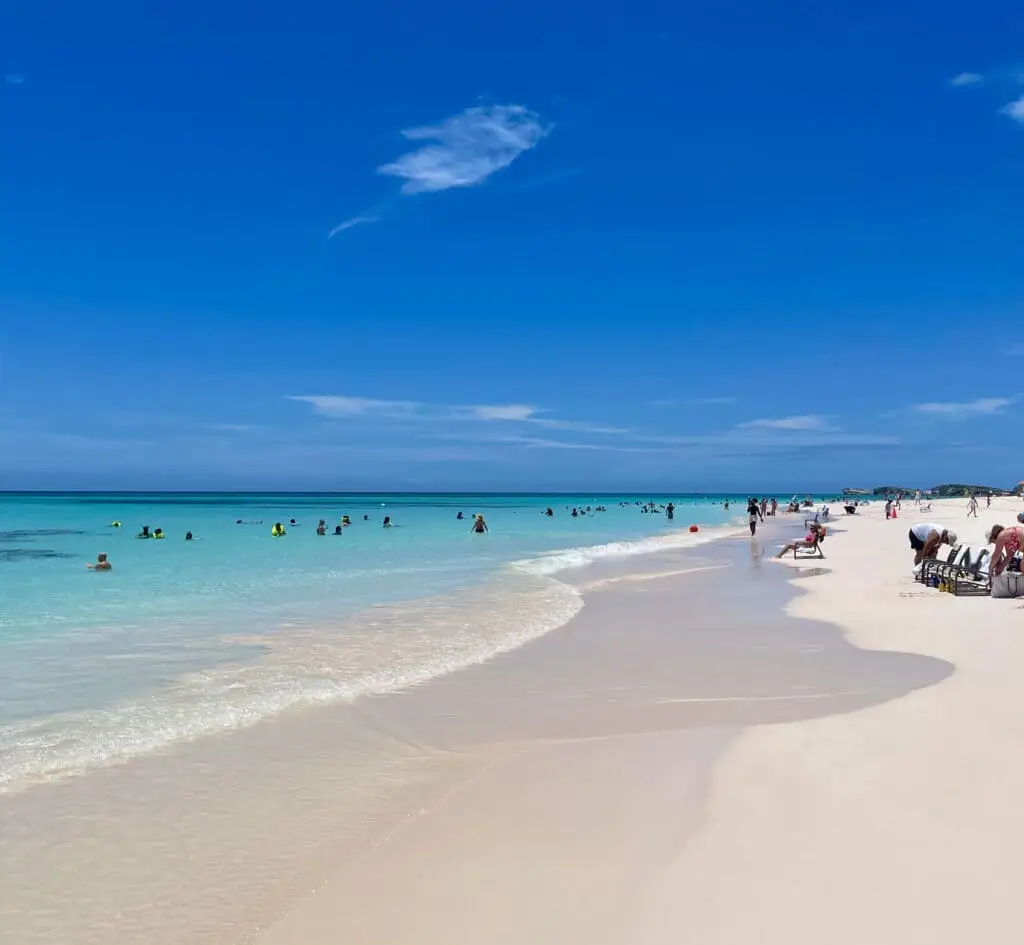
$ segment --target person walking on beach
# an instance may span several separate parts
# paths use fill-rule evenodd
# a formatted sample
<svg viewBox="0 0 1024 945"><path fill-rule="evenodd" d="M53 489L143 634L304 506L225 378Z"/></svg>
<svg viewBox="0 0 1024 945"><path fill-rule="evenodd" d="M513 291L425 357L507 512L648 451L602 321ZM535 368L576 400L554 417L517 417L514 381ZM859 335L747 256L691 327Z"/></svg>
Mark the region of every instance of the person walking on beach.
<svg viewBox="0 0 1024 945"><path fill-rule="evenodd" d="M978 502L975 494L971 494L969 501L968 508L967 517L977 517L978 511Z"/></svg>
<svg viewBox="0 0 1024 945"><path fill-rule="evenodd" d="M749 528L751 537L755 536L759 517L763 520L760 511L759 503L755 497L751 497L748 501L747 511Z"/></svg>

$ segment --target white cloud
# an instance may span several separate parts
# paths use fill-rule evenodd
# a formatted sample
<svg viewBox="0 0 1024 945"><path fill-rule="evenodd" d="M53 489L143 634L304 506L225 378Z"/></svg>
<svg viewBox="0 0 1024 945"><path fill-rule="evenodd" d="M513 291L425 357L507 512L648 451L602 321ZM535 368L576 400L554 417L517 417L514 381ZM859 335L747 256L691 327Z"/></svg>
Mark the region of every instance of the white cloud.
<svg viewBox="0 0 1024 945"><path fill-rule="evenodd" d="M830 425L827 417L816 415L804 415L773 419L759 419L739 424L740 428L757 428L778 430L801 431L823 431L835 429Z"/></svg>
<svg viewBox="0 0 1024 945"><path fill-rule="evenodd" d="M1021 97L1003 107L1000 112L1018 123L1024 124L1024 96Z"/></svg>
<svg viewBox="0 0 1024 945"><path fill-rule="evenodd" d="M973 401L959 403L939 402L933 402L914 405L911 409L919 413L950 420L962 420L999 413L1014 402L1010 398L980 398Z"/></svg>
<svg viewBox="0 0 1024 945"><path fill-rule="evenodd" d="M430 142L378 168L378 173L403 179L401 193L408 195L479 185L496 172L508 167L517 157L535 147L551 131L541 123L539 115L520 105L474 106L435 125L412 128L401 132L408 140Z"/></svg>
<svg viewBox="0 0 1024 945"><path fill-rule="evenodd" d="M4 76L4 83L8 85L20 85L25 84L26 80L23 75L15 73L9 73Z"/></svg>
<svg viewBox="0 0 1024 945"><path fill-rule="evenodd" d="M532 418L538 412L535 406L511 404L512 405L484 405L465 408L473 419L489 420L524 421Z"/></svg>
<svg viewBox="0 0 1024 945"><path fill-rule="evenodd" d="M308 403L312 406L315 413L334 418L349 418L371 414L408 417L414 416L423 405L408 401L391 401L358 397L327 395L299 395L286 398L291 400Z"/></svg>
<svg viewBox="0 0 1024 945"><path fill-rule="evenodd" d="M379 221L379 217L371 214L364 214L355 216L344 221L333 228L329 233L327 239L331 239L340 233L360 225L375 223Z"/></svg>
<svg viewBox="0 0 1024 945"><path fill-rule="evenodd" d="M949 84L955 87L965 87L980 84L984 81L984 75L973 72L962 72L949 80Z"/></svg>
<svg viewBox="0 0 1024 945"><path fill-rule="evenodd" d="M239 433L256 432L263 429L259 426L247 424L225 423L217 423L209 426L209 429L221 432L232 432Z"/></svg>
<svg viewBox="0 0 1024 945"><path fill-rule="evenodd" d="M458 405L441 405L410 401L394 401L335 395L296 395L286 399L308 403L317 414L336 419L347 419L366 416L426 422L498 422L527 424L556 430L586 432L611 435L625 433L625 429L584 421L565 420L541 415L546 412L532 405L520 404Z"/></svg>

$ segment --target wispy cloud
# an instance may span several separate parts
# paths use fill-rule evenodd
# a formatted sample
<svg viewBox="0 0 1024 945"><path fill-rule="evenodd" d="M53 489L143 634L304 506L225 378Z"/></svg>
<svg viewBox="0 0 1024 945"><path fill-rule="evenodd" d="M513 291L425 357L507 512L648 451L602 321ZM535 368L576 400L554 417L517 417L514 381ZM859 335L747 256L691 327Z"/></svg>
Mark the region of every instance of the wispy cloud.
<svg viewBox="0 0 1024 945"><path fill-rule="evenodd" d="M949 80L949 84L954 87L967 87L982 84L985 80L985 76L979 73L973 72L963 72L956 75Z"/></svg>
<svg viewBox="0 0 1024 945"><path fill-rule="evenodd" d="M414 416L422 405L411 401L395 401L349 396L327 395L294 395L286 399L309 404L318 415L341 419L369 415L396 417L407 417Z"/></svg>
<svg viewBox="0 0 1024 945"><path fill-rule="evenodd" d="M1024 124L1024 96L1021 97L1003 107L1000 112L1018 123Z"/></svg>
<svg viewBox="0 0 1024 945"><path fill-rule="evenodd" d="M407 140L429 142L378 168L378 173L402 179L401 193L411 195L479 185L496 172L506 168L522 154L534 148L551 130L541 122L538 114L520 105L474 106L437 124L412 128L401 132Z"/></svg>
<svg viewBox="0 0 1024 945"><path fill-rule="evenodd" d="M15 86L25 84L26 79L24 75L16 73L9 73L4 75L4 84Z"/></svg>
<svg viewBox="0 0 1024 945"><path fill-rule="evenodd" d="M967 402L932 402L915 405L911 408L914 412L948 420L965 420L999 413L1014 402L1013 398L995 397L981 398Z"/></svg>
<svg viewBox="0 0 1024 945"><path fill-rule="evenodd" d="M587 421L568 420L547 416L547 412L531 404L444 405L402 400L387 400L335 395L292 395L288 399L309 404L317 414L334 419L351 419L361 417L429 422L495 422L529 424L550 429L613 435L627 432L622 428L604 425Z"/></svg>
<svg viewBox="0 0 1024 945"><path fill-rule="evenodd" d="M466 442L496 446L516 446L535 449L627 453L637 453L665 451L671 447L627 446L612 442L592 442L573 440L564 440L520 434L462 433L429 432L420 434L422 438L434 440Z"/></svg>
<svg viewBox="0 0 1024 945"><path fill-rule="evenodd" d="M328 234L327 238L328 240L339 234L356 226L375 223L379 221L379 217L372 214L360 214L352 217L335 226Z"/></svg>
<svg viewBox="0 0 1024 945"><path fill-rule="evenodd" d="M219 432L246 433L259 431L263 428L257 425L229 423L218 423L208 425L208 429Z"/></svg>
<svg viewBox="0 0 1024 945"><path fill-rule="evenodd" d="M759 419L743 423L738 426L742 429L757 428L777 430L802 431L822 431L834 429L827 417L819 415L803 415L772 419Z"/></svg>
<svg viewBox="0 0 1024 945"><path fill-rule="evenodd" d="M949 80L949 85L961 88L981 85L981 84L997 86L1005 89L1010 87L1024 85L1024 69L1019 64L1013 67L992 70L986 73L968 72L963 72L956 75ZM999 113L1020 124L1024 124L1024 96L1021 96L999 108Z"/></svg>
<svg viewBox="0 0 1024 945"><path fill-rule="evenodd" d="M463 409L467 410L474 419L485 420L522 421L532 419L538 411L535 406L511 404L509 405L490 405L474 406L467 408L455 408L456 410Z"/></svg>
<svg viewBox="0 0 1024 945"><path fill-rule="evenodd" d="M1009 348L1006 353L1013 356L1024 356L1024 344L1018 344Z"/></svg>

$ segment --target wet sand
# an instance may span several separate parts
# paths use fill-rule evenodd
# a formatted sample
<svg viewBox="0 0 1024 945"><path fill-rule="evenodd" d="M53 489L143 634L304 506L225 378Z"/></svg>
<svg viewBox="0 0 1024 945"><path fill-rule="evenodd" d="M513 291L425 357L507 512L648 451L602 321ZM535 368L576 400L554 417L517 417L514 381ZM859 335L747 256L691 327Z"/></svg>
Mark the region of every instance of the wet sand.
<svg viewBox="0 0 1024 945"><path fill-rule="evenodd" d="M676 926L659 939L652 898L706 823L715 777L727 750L747 730L844 714L887 703L950 677L952 663L921 655L856 648L834 624L785 615L797 594L786 570L764 558L791 530L776 522L763 540L731 539L694 549L596 565L558 577L583 588L586 608L567 625L510 653L400 693L291 712L247 731L183 746L115 768L0 798L0 874L13 878L0 889L0 930L14 942L85 945L264 942L315 945L320 942L455 943L683 941ZM804 564L815 581L827 580L828 561Z"/></svg>

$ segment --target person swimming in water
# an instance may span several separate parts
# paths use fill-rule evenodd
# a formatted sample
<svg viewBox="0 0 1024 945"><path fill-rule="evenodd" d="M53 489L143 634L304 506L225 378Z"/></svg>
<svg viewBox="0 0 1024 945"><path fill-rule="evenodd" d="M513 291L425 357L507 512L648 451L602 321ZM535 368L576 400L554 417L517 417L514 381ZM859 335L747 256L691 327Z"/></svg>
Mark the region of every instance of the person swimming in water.
<svg viewBox="0 0 1024 945"><path fill-rule="evenodd" d="M149 539L153 537L150 531L149 525L143 525L139 534L137 534L136 538L143 539Z"/></svg>
<svg viewBox="0 0 1024 945"><path fill-rule="evenodd" d="M108 559L107 553L99 553L95 563L87 563L86 567L91 570L98 571L107 571L112 570L112 566Z"/></svg>
<svg viewBox="0 0 1024 945"><path fill-rule="evenodd" d="M185 540L188 541L192 541L194 540L192 531L187 531L185 536Z"/></svg>
<svg viewBox="0 0 1024 945"><path fill-rule="evenodd" d="M383 519L382 527L389 528L393 527L390 516L385 516L384 521Z"/></svg>
<svg viewBox="0 0 1024 945"><path fill-rule="evenodd" d="M473 515L474 517L471 532L477 534L482 534L488 532L489 530L483 515L478 513Z"/></svg>
<svg viewBox="0 0 1024 945"><path fill-rule="evenodd" d="M336 525L333 534L336 536L340 536L344 534L343 530L342 525L338 524L340 525Z"/></svg>
<svg viewBox="0 0 1024 945"><path fill-rule="evenodd" d="M326 524L324 519L320 519L317 526L316 531L317 536L326 536Z"/></svg>
<svg viewBox="0 0 1024 945"><path fill-rule="evenodd" d="M464 515L462 511L459 511L457 515L457 520L462 520L464 519Z"/></svg>

